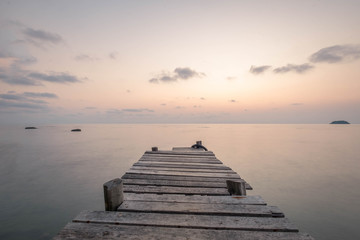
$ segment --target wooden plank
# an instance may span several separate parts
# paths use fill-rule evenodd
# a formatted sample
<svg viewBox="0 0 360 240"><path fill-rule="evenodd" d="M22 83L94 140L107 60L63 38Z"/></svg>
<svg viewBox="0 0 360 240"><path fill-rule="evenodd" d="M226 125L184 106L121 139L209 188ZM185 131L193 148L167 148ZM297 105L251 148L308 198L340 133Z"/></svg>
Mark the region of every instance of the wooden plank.
<svg viewBox="0 0 360 240"><path fill-rule="evenodd" d="M142 157L147 158L181 158L188 159L209 160L220 160L214 155L190 155L172 154L143 154Z"/></svg>
<svg viewBox="0 0 360 240"><path fill-rule="evenodd" d="M146 151L145 154L162 155L178 155L183 156L181 155L188 156L215 156L215 154L211 151L186 151L182 152L176 151L166 151L162 150L160 151Z"/></svg>
<svg viewBox="0 0 360 240"><path fill-rule="evenodd" d="M227 204L235 204L258 205L266 205L266 203L261 196L256 195L244 196L238 196L234 195L230 196L210 196L188 195L184 195L164 194L158 195L160 194L146 194L124 193L124 200L133 201L143 201L166 202L199 203Z"/></svg>
<svg viewBox="0 0 360 240"><path fill-rule="evenodd" d="M190 163L183 163L175 162L171 163L171 162L166 163L158 162L154 162L138 161L133 166L155 167L169 168L187 168L202 169L206 169L225 170L230 170L232 169L224 165L216 164L202 164L196 163L198 164Z"/></svg>
<svg viewBox="0 0 360 240"><path fill-rule="evenodd" d="M213 230L184 228L178 229L179 228L158 227L144 226L122 225L101 224L69 223L65 227L53 240L66 239L125 239L129 240L148 239L172 239L176 240L181 239L192 239L207 240L212 239L257 240L271 240L275 239L280 240L314 240L312 237L305 233L287 232L260 232L250 231L228 230Z"/></svg>
<svg viewBox="0 0 360 240"><path fill-rule="evenodd" d="M175 180L158 179L138 178L123 178L124 185L133 185L154 186L158 186L187 187L191 188L192 187L197 187L199 188L203 187L214 188L226 188L227 190L226 183L224 180L217 182L201 181L197 181ZM245 182L245 186L247 190L252 190L251 186ZM244 181L243 179L239 179L236 181ZM150 175L153 176L155 175Z"/></svg>
<svg viewBox="0 0 360 240"><path fill-rule="evenodd" d="M167 194L177 194L198 195L229 195L229 193L227 189L223 188L197 188L179 187L157 186L152 186L130 185L125 185L124 184L123 189L125 193L146 193Z"/></svg>
<svg viewBox="0 0 360 240"><path fill-rule="evenodd" d="M286 218L251 217L229 216L198 215L186 214L176 214L154 213L114 212L98 211L83 211L72 221L75 222L109 224L114 224L146 226L169 227L187 228L206 229L231 230L271 231L288 232L298 232L298 229Z"/></svg>
<svg viewBox="0 0 360 240"><path fill-rule="evenodd" d="M126 240L152 239L163 240L171 239L176 240L192 239L205 240L221 239L244 240L244 239L251 240L315 240L306 233L288 232L276 232L228 230L217 230L182 228L157 227L147 226L121 225L102 224L80 223L68 223L62 231L53 238L55 240L67 239L76 240L84 239L83 240L103 239Z"/></svg>
<svg viewBox="0 0 360 240"><path fill-rule="evenodd" d="M217 160L211 160L193 159L188 159L182 158L184 159L178 158L147 158L141 157L139 161L145 161L154 162L152 161L161 162L169 162L186 163L197 163L214 164L222 164L222 162Z"/></svg>
<svg viewBox="0 0 360 240"><path fill-rule="evenodd" d="M217 177L212 178L206 177L186 176L163 175L158 174L158 175L145 174L127 173L122 176L122 179L139 179L160 180L181 181L187 181L208 182L216 182L220 183L224 182L226 185L226 179L230 179L232 179L233 178L229 178L223 179L225 178L215 178ZM246 188L247 190L251 190L253 189L247 182L246 184ZM241 180L241 178L235 178L233 179L239 180Z"/></svg>
<svg viewBox="0 0 360 240"><path fill-rule="evenodd" d="M127 173L134 174L138 174L157 175L161 175L180 176L188 176L201 177L214 178L233 179L240 179L240 176L237 174L217 173L211 173L191 172L176 172L161 170L137 170L131 169L127 171Z"/></svg>
<svg viewBox="0 0 360 240"><path fill-rule="evenodd" d="M210 188L225 188L226 190L226 185L225 181L219 182L210 182L190 181L180 181L168 180L148 179L123 179L123 184L126 185L134 185L155 186L163 186L182 187L186 187L191 188L195 187L199 188L203 187Z"/></svg>
<svg viewBox="0 0 360 240"><path fill-rule="evenodd" d="M140 201L125 201L118 207L117 211L125 212L142 212L155 213L178 214L191 214L200 215L223 216L232 216L255 217L276 217L281 217L281 211L277 208L273 206L257 205L242 205L211 203L190 203L168 202ZM273 211L275 212L273 215ZM284 217L283 213L282 217Z"/></svg>
<svg viewBox="0 0 360 240"><path fill-rule="evenodd" d="M220 173L231 174L235 174L237 173L232 170L223 170L213 169L215 170L209 169L200 169L182 168L179 167L175 168L157 167L153 167L135 166L134 165L129 169L132 170L136 170L143 171L141 170L150 171L161 171L180 172L185 172L208 173Z"/></svg>

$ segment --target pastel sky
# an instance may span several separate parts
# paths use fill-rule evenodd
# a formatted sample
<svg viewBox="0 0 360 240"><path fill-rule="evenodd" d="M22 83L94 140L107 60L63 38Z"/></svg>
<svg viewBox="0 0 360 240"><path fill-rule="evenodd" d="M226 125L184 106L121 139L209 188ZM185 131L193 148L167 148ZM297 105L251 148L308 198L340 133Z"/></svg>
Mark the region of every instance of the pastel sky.
<svg viewBox="0 0 360 240"><path fill-rule="evenodd" d="M360 123L360 0L312 0L298 1L288 0L186 1L92 1L88 0L64 1L10 1L0 0L0 124L8 124L107 123L327 123L334 120L347 120L353 123Z"/></svg>

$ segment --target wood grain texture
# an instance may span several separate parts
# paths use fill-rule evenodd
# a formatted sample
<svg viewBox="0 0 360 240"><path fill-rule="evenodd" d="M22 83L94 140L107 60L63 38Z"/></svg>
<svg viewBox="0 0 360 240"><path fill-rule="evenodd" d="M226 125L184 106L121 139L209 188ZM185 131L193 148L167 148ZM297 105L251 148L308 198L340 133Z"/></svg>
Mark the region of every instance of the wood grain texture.
<svg viewBox="0 0 360 240"><path fill-rule="evenodd" d="M79 215L74 218L73 222L108 224L115 224L130 225L147 226L189 228L204 229L237 230L267 231L290 232L298 232L298 229L286 218L256 217L226 216L201 215L183 214L148 213L135 212L116 212L94 211L82 211Z"/></svg>
<svg viewBox="0 0 360 240"><path fill-rule="evenodd" d="M166 240L170 239L177 240L191 239L206 240L224 239L241 240L245 239L250 240L314 240L309 234L290 232L265 232L233 230L196 229L186 228L160 227L145 226L123 225L100 224L82 223L68 223L65 227L54 239L55 240L67 239L76 240L84 240L103 239L107 240L111 239L118 240L137 240L141 239Z"/></svg>
<svg viewBox="0 0 360 240"><path fill-rule="evenodd" d="M224 188L197 188L179 187L157 186L151 186L131 185L124 185L123 187L124 193L146 193L167 194L174 194L195 195L229 195L229 192Z"/></svg>
<svg viewBox="0 0 360 240"><path fill-rule="evenodd" d="M179 195L171 194L144 194L128 193L124 193L124 200L133 201L143 201L166 202L190 203L201 203L224 204L233 204L256 205L266 205L266 203L261 196L256 195L250 196L238 196L234 195L230 196L205 196L191 195L187 195L177 194ZM276 210L272 210L273 212Z"/></svg>
<svg viewBox="0 0 360 240"><path fill-rule="evenodd" d="M138 174L157 175L161 175L180 176L187 176L200 177L215 178L234 179L240 179L240 176L237 174L217 173L211 173L191 172L177 172L161 170L137 170L131 169L127 171L127 173L134 174Z"/></svg>
<svg viewBox="0 0 360 240"><path fill-rule="evenodd" d="M150 167L140 166L134 166L134 165L129 169L132 170L153 170L157 171L159 170L163 171L182 172L189 172L208 173L219 173L232 174L236 174L237 173L232 170L212 169L202 169L186 168L182 168L178 167L174 168L168 167L156 167L148 166Z"/></svg>
<svg viewBox="0 0 360 240"><path fill-rule="evenodd" d="M259 217L273 217L273 211L275 211L276 217L279 217L281 212L278 208L272 206L256 205L236 205L230 204L208 203L191 203L169 202L138 201L125 201L119 206L118 211L144 212L155 213L180 214L210 215L213 216L236 216Z"/></svg>

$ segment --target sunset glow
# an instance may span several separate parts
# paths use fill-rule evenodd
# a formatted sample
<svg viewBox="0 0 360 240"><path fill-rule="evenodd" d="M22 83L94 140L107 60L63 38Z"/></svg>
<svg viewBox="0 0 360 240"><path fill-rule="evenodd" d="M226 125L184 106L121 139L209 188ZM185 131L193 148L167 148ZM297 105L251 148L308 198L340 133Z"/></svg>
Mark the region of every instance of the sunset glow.
<svg viewBox="0 0 360 240"><path fill-rule="evenodd" d="M357 26L360 22L360 1L267 1L56 1L0 1L0 124L100 123L327 123L333 120L345 119L353 123L360 123L360 31Z"/></svg>

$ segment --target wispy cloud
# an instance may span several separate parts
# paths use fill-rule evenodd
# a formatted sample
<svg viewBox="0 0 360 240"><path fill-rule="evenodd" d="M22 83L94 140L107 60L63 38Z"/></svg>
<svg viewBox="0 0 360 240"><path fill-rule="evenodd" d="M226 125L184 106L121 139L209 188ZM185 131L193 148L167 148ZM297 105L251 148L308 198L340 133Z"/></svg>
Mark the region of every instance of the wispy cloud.
<svg viewBox="0 0 360 240"><path fill-rule="evenodd" d="M225 80L232 81L233 81L237 79L237 77L230 76L225 78L227 79Z"/></svg>
<svg viewBox="0 0 360 240"><path fill-rule="evenodd" d="M74 60L75 59L77 61L98 61L99 59L95 57L92 57L86 54L82 54L75 56Z"/></svg>
<svg viewBox="0 0 360 240"><path fill-rule="evenodd" d="M43 43L48 43L57 44L63 42L63 38L58 34L49 32L44 30L39 30L28 27L26 27L22 32L27 38L30 42L34 42L38 43L42 42Z"/></svg>
<svg viewBox="0 0 360 240"><path fill-rule="evenodd" d="M255 74L255 75L260 74L265 72L271 68L272 67L268 65L265 65L261 66L251 66L250 71L249 69L250 73Z"/></svg>
<svg viewBox="0 0 360 240"><path fill-rule="evenodd" d="M346 61L352 61L356 60L360 58L360 45L336 45L324 48L323 48L313 54L309 57L309 60L314 63L336 63Z"/></svg>
<svg viewBox="0 0 360 240"><path fill-rule="evenodd" d="M304 64L299 65L291 64L287 64L286 66L280 67L274 69L273 72L278 74L279 73L283 73L294 72L300 74L304 73L308 71L313 68L315 67L307 63Z"/></svg>
<svg viewBox="0 0 360 240"><path fill-rule="evenodd" d="M57 98L57 95L56 95L52 93L39 93L31 92L17 93L13 91L9 91L9 92L2 94L0 94L0 105L2 108L11 109L43 109L41 110L49 109L48 106L48 102L38 98Z"/></svg>
<svg viewBox="0 0 360 240"><path fill-rule="evenodd" d="M180 67L173 69L173 72L167 73L162 73L160 74L156 77L150 79L149 82L151 83L155 83L166 82L164 83L176 82L179 80L187 80L193 78L200 78L206 76L205 73L199 72L198 72L187 67L182 68Z"/></svg>
<svg viewBox="0 0 360 240"><path fill-rule="evenodd" d="M109 54L109 58L111 59L116 60L118 56L118 52L114 51L110 53Z"/></svg>
<svg viewBox="0 0 360 240"><path fill-rule="evenodd" d="M153 112L155 111L150 109L144 108L138 108L136 109L129 108L125 109L122 109L123 112L133 112L137 113L142 112Z"/></svg>
<svg viewBox="0 0 360 240"><path fill-rule="evenodd" d="M305 104L303 103L293 103L290 105L295 106L300 106Z"/></svg>
<svg viewBox="0 0 360 240"><path fill-rule="evenodd" d="M229 102L234 103L238 102L234 99L230 99L232 100L229 100Z"/></svg>
<svg viewBox="0 0 360 240"><path fill-rule="evenodd" d="M28 97L37 98L57 98L59 97L55 94L53 93L41 92L43 93L28 92L24 92L23 95Z"/></svg>
<svg viewBox="0 0 360 240"><path fill-rule="evenodd" d="M30 72L27 76L31 78L36 79L41 81L45 81L55 83L72 83L81 82L81 80L77 77L73 75L64 72L56 73L58 72L53 72L46 74L47 73L34 72Z"/></svg>
<svg viewBox="0 0 360 240"><path fill-rule="evenodd" d="M18 73L9 73L11 74L4 73L0 73L0 81L4 82L11 85L15 85L32 86L37 86L41 85L41 83L37 81L26 76L22 75Z"/></svg>
<svg viewBox="0 0 360 240"><path fill-rule="evenodd" d="M72 83L82 82L82 80L76 76L64 72L56 73L58 72L44 73L27 71L19 69L15 71L0 72L0 81L4 82L11 85L37 86L41 86L42 82L61 83L61 84Z"/></svg>

